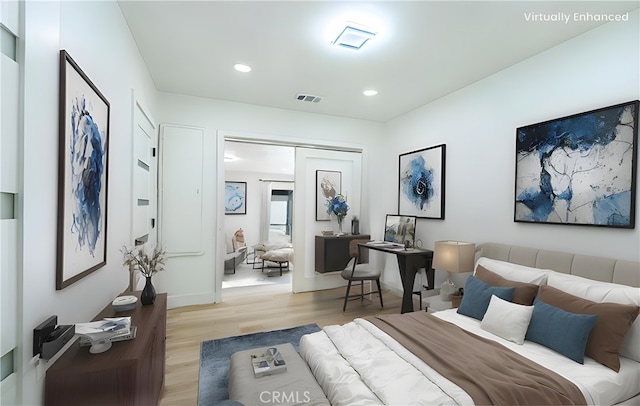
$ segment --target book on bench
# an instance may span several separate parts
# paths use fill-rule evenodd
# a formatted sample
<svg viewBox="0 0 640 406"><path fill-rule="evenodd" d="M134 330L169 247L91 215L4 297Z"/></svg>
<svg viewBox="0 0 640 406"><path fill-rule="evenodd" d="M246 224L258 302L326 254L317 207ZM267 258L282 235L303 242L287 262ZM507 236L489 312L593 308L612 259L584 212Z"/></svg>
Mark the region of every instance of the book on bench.
<svg viewBox="0 0 640 406"><path fill-rule="evenodd" d="M250 355L255 377L259 378L264 376L282 373L286 372L286 362L275 346L267 349L262 353L252 354Z"/></svg>

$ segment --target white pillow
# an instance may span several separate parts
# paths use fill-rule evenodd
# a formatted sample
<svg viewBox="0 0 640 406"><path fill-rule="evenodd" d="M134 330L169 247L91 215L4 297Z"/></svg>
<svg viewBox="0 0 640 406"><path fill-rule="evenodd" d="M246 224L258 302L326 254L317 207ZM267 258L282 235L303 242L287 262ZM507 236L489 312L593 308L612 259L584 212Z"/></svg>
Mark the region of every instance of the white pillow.
<svg viewBox="0 0 640 406"><path fill-rule="evenodd" d="M553 271L546 269L540 269L488 258L484 257L480 257L476 263L476 266L481 265L488 270L493 272L509 280L542 285L546 283L548 273Z"/></svg>
<svg viewBox="0 0 640 406"><path fill-rule="evenodd" d="M488 308L480 324L481 328L505 339L516 343L522 346L531 319L534 306L525 306L506 301L492 294Z"/></svg>
<svg viewBox="0 0 640 406"><path fill-rule="evenodd" d="M576 296L599 303L614 303L640 306L640 288L592 280L573 275L555 272L551 272L548 277L548 285ZM632 325L627 334L624 342L620 350L620 355L631 359L640 362L640 315Z"/></svg>

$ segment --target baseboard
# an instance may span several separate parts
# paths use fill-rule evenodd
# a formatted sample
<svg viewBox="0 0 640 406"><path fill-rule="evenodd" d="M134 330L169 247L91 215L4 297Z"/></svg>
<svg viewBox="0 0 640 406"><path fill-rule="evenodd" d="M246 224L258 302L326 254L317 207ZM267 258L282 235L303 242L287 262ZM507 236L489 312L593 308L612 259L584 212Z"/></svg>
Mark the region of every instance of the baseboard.
<svg viewBox="0 0 640 406"><path fill-rule="evenodd" d="M209 293L205 293L186 295L168 295L167 300L167 305L168 309L171 309L186 306L208 304L216 303L214 291Z"/></svg>

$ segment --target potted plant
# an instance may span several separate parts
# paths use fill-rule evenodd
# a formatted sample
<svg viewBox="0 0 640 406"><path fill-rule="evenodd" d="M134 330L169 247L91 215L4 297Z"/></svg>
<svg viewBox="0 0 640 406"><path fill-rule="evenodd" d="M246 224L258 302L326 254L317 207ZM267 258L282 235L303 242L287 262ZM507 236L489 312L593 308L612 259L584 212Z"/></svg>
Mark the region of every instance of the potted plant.
<svg viewBox="0 0 640 406"><path fill-rule="evenodd" d="M340 236L344 234L342 230L343 221L347 214L349 207L346 201L346 197L342 194L338 194L331 198L327 199L326 205L327 207L327 214L331 215L332 213L336 216L338 223L338 232L336 235Z"/></svg>
<svg viewBox="0 0 640 406"><path fill-rule="evenodd" d="M164 266L166 261L166 251L161 247L154 247L153 251L150 255L145 251L143 247L135 248L129 248L125 246L121 251L123 254L123 265L127 266L131 273L138 271L146 278L145 286L141 294L141 301L143 305L154 304L156 293L151 281L151 277L156 273L164 270ZM133 290L133 278L130 278L130 290Z"/></svg>

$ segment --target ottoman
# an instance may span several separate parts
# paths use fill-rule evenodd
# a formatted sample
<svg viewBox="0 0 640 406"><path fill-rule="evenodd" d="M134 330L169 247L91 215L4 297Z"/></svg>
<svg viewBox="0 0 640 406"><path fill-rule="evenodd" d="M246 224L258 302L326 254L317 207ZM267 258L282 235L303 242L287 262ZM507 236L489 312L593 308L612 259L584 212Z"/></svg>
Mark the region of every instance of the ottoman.
<svg viewBox="0 0 640 406"><path fill-rule="evenodd" d="M231 356L229 372L229 385L228 389L230 399L248 405L331 405L306 363L299 355L290 343L236 352ZM256 378L254 374L250 354L262 354L269 347L276 347L286 362L287 370L283 373Z"/></svg>
<svg viewBox="0 0 640 406"><path fill-rule="evenodd" d="M265 269L264 262L265 261L273 262L278 264L279 268L280 276L282 276L283 269L289 270L289 263L293 254L293 248L281 248L277 249L268 251L261 255L261 258L263 262L262 268ZM286 263L286 269L284 267Z"/></svg>

